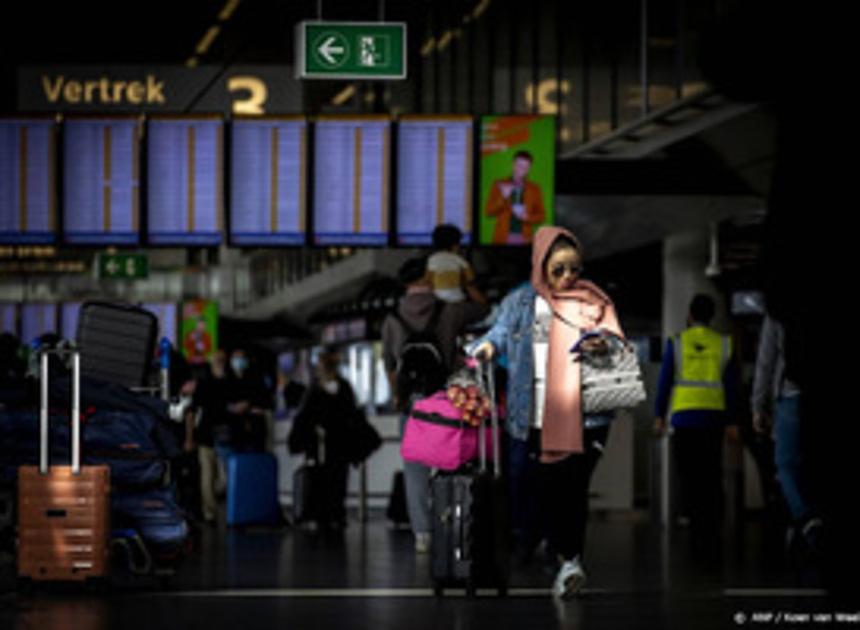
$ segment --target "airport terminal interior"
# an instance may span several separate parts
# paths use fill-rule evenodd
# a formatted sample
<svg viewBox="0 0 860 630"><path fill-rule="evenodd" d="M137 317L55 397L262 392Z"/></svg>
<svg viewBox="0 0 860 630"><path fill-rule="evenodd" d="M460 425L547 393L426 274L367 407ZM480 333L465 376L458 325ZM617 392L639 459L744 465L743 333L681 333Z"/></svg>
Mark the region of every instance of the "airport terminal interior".
<svg viewBox="0 0 860 630"><path fill-rule="evenodd" d="M813 250L840 229L848 203L827 194L835 153L824 145L844 125L820 68L832 66L814 17L779 3L730 0L294 0L22 3L0 21L0 611L0 629L329 628L391 629L860 627L856 454L844 423L852 389L833 387L828 353L850 330L836 316L846 306L823 292L817 273L835 271Z"/></svg>

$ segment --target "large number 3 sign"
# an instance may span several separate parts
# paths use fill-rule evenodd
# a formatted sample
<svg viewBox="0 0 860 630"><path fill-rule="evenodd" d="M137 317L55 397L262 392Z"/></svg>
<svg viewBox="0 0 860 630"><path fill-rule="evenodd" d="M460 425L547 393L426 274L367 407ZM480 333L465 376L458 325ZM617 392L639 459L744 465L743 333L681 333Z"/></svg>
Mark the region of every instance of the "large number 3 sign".
<svg viewBox="0 0 860 630"><path fill-rule="evenodd" d="M235 114L258 115L265 114L265 105L268 94L268 90L264 81L258 77L245 75L247 76L236 76L228 78L228 91L232 94L237 94L240 96L234 100L232 104L232 112Z"/></svg>

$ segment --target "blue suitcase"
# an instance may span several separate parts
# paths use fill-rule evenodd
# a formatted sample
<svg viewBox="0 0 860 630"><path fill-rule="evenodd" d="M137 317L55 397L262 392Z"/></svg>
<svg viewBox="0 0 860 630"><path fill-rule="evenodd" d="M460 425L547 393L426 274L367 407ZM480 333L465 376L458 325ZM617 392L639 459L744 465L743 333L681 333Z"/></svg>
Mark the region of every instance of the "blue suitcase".
<svg viewBox="0 0 860 630"><path fill-rule="evenodd" d="M278 524L282 523L282 515L278 499L277 459L269 453L234 453L227 457L227 522L228 526Z"/></svg>

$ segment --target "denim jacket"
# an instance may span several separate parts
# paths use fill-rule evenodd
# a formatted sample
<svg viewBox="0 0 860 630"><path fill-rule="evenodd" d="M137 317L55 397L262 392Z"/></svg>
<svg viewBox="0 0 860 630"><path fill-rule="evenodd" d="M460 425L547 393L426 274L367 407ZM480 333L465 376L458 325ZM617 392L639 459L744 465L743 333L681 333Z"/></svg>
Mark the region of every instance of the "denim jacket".
<svg viewBox="0 0 860 630"><path fill-rule="evenodd" d="M509 434L515 439L527 440L532 416L534 384L534 369L533 336L536 292L530 284L523 284L512 291L503 299L496 319L490 330L484 336L470 344L468 350L470 352L483 342L490 341L496 349L496 353L506 355L508 364L507 414L506 427ZM612 419L612 415L585 415L583 419L585 428L591 428L608 424Z"/></svg>

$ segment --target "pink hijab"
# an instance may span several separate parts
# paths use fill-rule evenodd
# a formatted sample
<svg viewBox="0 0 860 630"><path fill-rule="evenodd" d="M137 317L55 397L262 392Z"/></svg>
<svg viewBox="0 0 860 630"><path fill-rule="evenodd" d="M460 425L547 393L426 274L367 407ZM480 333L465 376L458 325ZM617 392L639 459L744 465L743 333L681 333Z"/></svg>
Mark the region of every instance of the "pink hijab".
<svg viewBox="0 0 860 630"><path fill-rule="evenodd" d="M544 273L544 263L553 243L562 236L574 242L581 253L579 242L572 232L558 227L541 227L533 238L531 283L537 293L547 301L555 314L550 325L546 391L542 437L542 462L549 463L559 461L575 453L583 453L583 429L580 378L580 367L569 352L585 329L603 328L623 336L612 301L603 291L592 282L580 278L571 290L559 293L552 293Z"/></svg>

